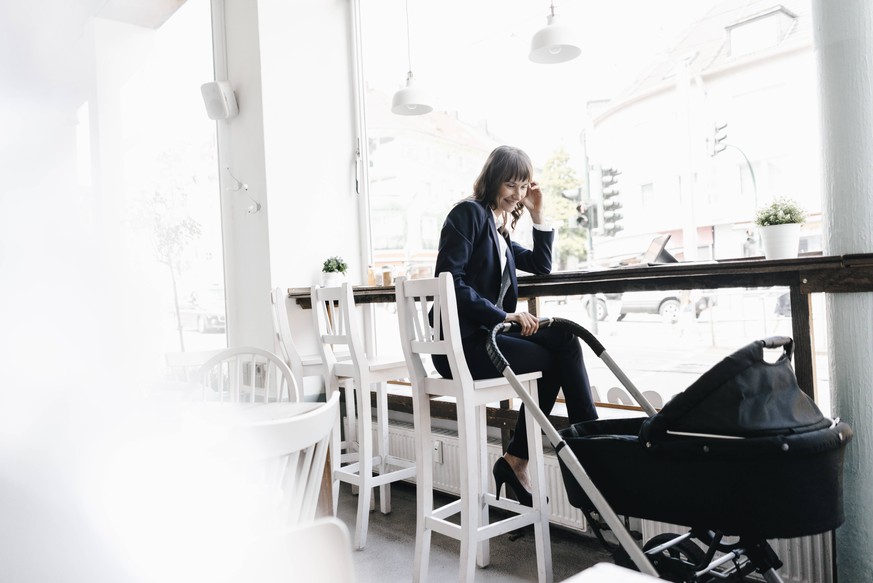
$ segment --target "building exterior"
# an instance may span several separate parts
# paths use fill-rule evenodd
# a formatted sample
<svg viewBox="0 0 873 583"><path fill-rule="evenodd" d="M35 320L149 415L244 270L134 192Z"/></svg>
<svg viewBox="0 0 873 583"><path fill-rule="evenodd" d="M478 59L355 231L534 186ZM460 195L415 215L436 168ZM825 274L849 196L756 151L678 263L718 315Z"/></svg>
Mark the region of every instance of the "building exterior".
<svg viewBox="0 0 873 583"><path fill-rule="evenodd" d="M780 195L796 199L811 216L804 228L801 251L821 250L820 224L821 194L817 159L819 139L816 125L802 121L815 119L817 104L809 0L791 0L779 3L769 0L729 0L718 5L685 32L670 52L654 62L624 93L591 111L593 129L588 147L591 164L619 168L624 230L614 239L598 239L595 246L598 260L641 252L653 233L672 233L670 248L679 259L708 259L759 255L753 222L756 209Z"/></svg>

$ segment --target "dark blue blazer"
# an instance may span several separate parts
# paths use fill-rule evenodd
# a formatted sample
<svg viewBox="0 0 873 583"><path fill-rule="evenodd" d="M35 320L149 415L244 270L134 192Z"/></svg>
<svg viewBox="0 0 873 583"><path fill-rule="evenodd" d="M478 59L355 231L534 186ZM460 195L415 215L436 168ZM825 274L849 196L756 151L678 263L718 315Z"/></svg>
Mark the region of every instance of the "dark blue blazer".
<svg viewBox="0 0 873 583"><path fill-rule="evenodd" d="M533 230L533 250L528 249L506 238L508 246L507 261L511 278L511 285L504 298L503 305L505 310L496 306L502 277L498 239L501 235L497 231L492 210L483 203L470 198L459 203L450 211L442 228L435 270L436 275L446 271L451 272L453 276L460 320L462 337L466 338L484 326L489 330L506 318L507 313L515 312L518 296L516 269L535 274L548 274L551 270L554 231Z"/></svg>

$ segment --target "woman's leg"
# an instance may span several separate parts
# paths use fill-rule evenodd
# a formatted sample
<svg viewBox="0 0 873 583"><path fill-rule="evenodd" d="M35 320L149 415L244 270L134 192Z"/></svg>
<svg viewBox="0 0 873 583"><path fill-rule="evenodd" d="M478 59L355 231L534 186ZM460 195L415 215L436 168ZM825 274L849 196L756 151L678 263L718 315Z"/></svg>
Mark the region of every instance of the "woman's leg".
<svg viewBox="0 0 873 583"><path fill-rule="evenodd" d="M515 373L520 374L541 370L543 376L538 381L539 408L548 415L555 404L559 391L563 386L568 412L568 422L573 423L597 418L590 391L590 386L584 365L580 343L575 335L567 331L554 328L542 328L535 335L523 337L516 334L504 334L497 337L498 346ZM464 341L465 354L472 376L476 379L500 376L487 354L485 346L486 332ZM525 416L522 409L507 451L511 455L524 459L528 459Z"/></svg>

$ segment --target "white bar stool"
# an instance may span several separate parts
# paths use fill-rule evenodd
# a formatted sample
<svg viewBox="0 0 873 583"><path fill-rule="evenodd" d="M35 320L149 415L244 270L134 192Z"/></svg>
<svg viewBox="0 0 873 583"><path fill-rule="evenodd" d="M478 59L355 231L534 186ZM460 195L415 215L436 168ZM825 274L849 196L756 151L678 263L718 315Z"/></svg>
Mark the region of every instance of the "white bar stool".
<svg viewBox="0 0 873 583"><path fill-rule="evenodd" d="M482 568L489 564L489 539L529 525L534 524L538 581L551 583L552 575L549 523L540 427L528 413L527 432L530 451L529 470L533 488L531 509L504 497L498 501L489 486L485 405L516 397L514 389L503 377L474 381L468 369L462 348L453 280L450 273L443 273L437 278L417 280L396 279L396 293L402 345L412 383L417 465L417 516L414 581L424 583L427 579L431 534L435 532L460 540L460 582L473 582L477 563ZM450 396L457 404L460 465L460 499L434 509L432 432L430 409L430 399ZM435 373L429 374L424 360L433 353L447 356L454 379L445 379ZM517 377L536 400L536 380L541 373L528 373ZM489 524L489 509L493 507L512 512L512 516ZM433 300L433 323L429 321L428 303ZM460 525L446 519L459 513Z"/></svg>
<svg viewBox="0 0 873 583"><path fill-rule="evenodd" d="M324 366L321 354L301 354L297 348L292 335L286 301L287 293L279 286L270 291L275 340L275 344L279 347L277 353L281 355L293 373L302 396L302 400L317 400L318 395L307 395L306 378L317 377L319 388L324 381ZM353 391L349 390L345 396L345 403L347 412L344 430L347 436L356 435L355 417L354 413L355 407ZM357 445L355 438L342 441L341 446L343 452L351 452ZM339 354L335 353L339 360L347 360L351 357L346 353ZM330 396L326 394L325 399Z"/></svg>
<svg viewBox="0 0 873 583"><path fill-rule="evenodd" d="M320 354L301 354L294 341L289 321L289 315L287 305L287 293L282 287L275 287L270 292L275 343L278 348L276 352L282 356L294 375L297 384L304 396L302 400L307 400L305 379L309 377L318 377L319 384L323 377L323 366Z"/></svg>
<svg viewBox="0 0 873 583"><path fill-rule="evenodd" d="M357 420L356 424L357 450L340 456L339 426L335 430L332 442L331 457L333 485L333 506L335 515L338 502L339 481L359 487L357 515L354 542L357 550L365 547L373 487L380 486L380 510L384 515L391 512L390 484L395 481L415 478L416 467L413 461L390 455L389 448L387 381L409 377L404 359L369 358L365 353L354 311L355 306L350 284L344 283L338 287L312 287L311 300L324 368L326 393L329 397L344 384L347 396L353 391L356 396ZM375 437L371 412L371 391L375 392L377 398ZM347 410L347 417L351 420L356 412Z"/></svg>

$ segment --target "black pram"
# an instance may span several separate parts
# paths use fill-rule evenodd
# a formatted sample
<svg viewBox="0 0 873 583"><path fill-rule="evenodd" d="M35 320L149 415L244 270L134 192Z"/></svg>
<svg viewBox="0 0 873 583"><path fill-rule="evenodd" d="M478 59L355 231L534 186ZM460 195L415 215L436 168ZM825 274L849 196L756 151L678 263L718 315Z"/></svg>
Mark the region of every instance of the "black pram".
<svg viewBox="0 0 873 583"><path fill-rule="evenodd" d="M794 342L787 338L774 338L751 343L722 360L656 413L591 333L575 323L560 319L543 319L540 325L567 327L589 345L634 396L649 416L578 423L558 433L538 409L534 413L557 452L570 504L583 510L599 540L616 552L616 561L674 582L742 581L753 570L762 573L767 581L778 582L781 563L766 539L799 537L829 531L843 523L842 468L845 447L853 433L847 424L824 417L812 400L799 389L790 361ZM687 526L688 533L657 535L640 549L616 514ZM496 334L512 330L511 325L498 325L492 333L488 348L495 365L511 383L514 375L496 346ZM783 354L773 364L764 360L764 348L783 348ZM610 528L621 546L609 545L600 530ZM524 399L522 386L514 381L517 393Z"/></svg>

